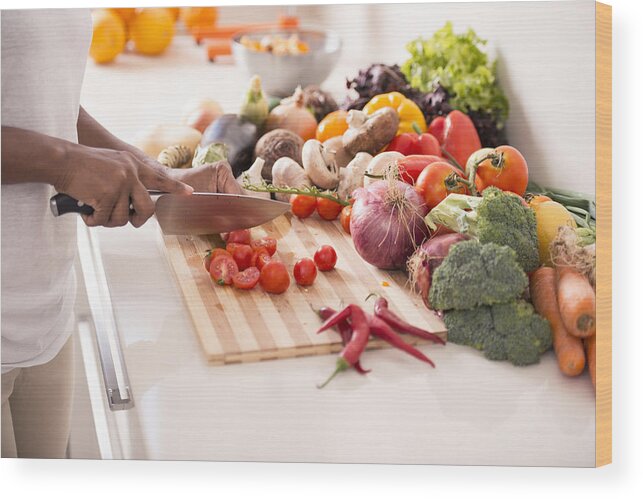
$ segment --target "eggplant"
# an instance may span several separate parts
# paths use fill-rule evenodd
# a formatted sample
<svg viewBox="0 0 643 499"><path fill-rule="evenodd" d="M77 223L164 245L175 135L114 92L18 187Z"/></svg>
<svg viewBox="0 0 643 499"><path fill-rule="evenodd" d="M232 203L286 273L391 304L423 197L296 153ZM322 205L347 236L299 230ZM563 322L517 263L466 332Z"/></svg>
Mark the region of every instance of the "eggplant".
<svg viewBox="0 0 643 499"><path fill-rule="evenodd" d="M227 159L232 168L235 177L238 176L249 168L253 159L255 145L258 140L258 129L255 124L247 120L241 118L235 114L224 114L209 125L204 132L200 144L202 147L207 146L213 143L221 143L225 144L227 151Z"/></svg>

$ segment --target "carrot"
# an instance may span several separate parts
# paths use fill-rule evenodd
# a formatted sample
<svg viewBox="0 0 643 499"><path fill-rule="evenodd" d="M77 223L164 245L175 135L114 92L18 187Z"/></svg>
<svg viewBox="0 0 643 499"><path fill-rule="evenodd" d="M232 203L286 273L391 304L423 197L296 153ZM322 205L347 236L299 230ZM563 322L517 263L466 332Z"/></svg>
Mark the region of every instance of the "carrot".
<svg viewBox="0 0 643 499"><path fill-rule="evenodd" d="M565 326L568 332L573 335L580 338L584 338L592 336L596 330L595 307L595 293L588 279L573 268L557 266L557 298L559 305L559 309Z"/></svg>
<svg viewBox="0 0 643 499"><path fill-rule="evenodd" d="M591 337L585 339L584 342L586 353L590 376L595 389L596 387L596 335L592 335Z"/></svg>
<svg viewBox="0 0 643 499"><path fill-rule="evenodd" d="M564 325L559 309L556 296L556 272L553 268L541 267L532 274L530 280L530 293L533 305L538 313L547 319L551 326L553 338L553 345L561 372L569 376L577 376L583 372L585 365L585 354L583 347L582 340L569 334Z"/></svg>

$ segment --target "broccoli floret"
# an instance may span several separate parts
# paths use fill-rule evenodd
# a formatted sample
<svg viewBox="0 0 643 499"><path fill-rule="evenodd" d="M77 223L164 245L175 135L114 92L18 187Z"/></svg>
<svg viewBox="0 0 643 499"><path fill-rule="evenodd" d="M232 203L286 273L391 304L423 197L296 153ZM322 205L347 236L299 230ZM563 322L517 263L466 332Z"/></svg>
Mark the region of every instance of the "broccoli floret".
<svg viewBox="0 0 643 499"><path fill-rule="evenodd" d="M508 302L518 297L524 290L528 283L527 277L517 262L515 252L510 248L491 243L483 244L476 240L468 240L456 244L451 247L446 257L433 274L430 292L430 300L433 307L440 310L457 309L469 309L477 306Z"/></svg>
<svg viewBox="0 0 643 499"><path fill-rule="evenodd" d="M516 300L507 303L490 306L482 306L467 310L450 310L445 312L444 321L448 331L448 341L455 343L472 347L484 352L485 357L491 360L509 360L512 364L520 366L537 363L541 354L548 350L552 344L552 338L549 323L535 312L532 306L523 300Z"/></svg>
<svg viewBox="0 0 643 499"><path fill-rule="evenodd" d="M433 229L439 224L444 225L458 232L468 234L478 239L483 243L494 243L512 248L516 253L518 262L526 273L536 269L539 264L538 242L536 228L536 219L533 210L523 204L519 196L504 192L494 187L489 187L483 191L482 197L471 196L459 194L451 194L429 212L425 220L428 226Z"/></svg>

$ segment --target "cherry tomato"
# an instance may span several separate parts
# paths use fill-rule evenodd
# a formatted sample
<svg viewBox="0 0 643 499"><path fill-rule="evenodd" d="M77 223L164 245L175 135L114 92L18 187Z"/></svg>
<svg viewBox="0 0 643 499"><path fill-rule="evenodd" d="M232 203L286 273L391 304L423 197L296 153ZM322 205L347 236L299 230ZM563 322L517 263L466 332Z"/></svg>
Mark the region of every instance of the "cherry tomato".
<svg viewBox="0 0 643 499"><path fill-rule="evenodd" d="M233 278L239 271L238 266L231 256L218 256L210 263L210 274L212 278L217 284L222 285L231 284Z"/></svg>
<svg viewBox="0 0 643 499"><path fill-rule="evenodd" d="M336 219L339 215L343 208L341 204L326 198L317 198L317 211L319 215L322 219L331 221Z"/></svg>
<svg viewBox="0 0 643 499"><path fill-rule="evenodd" d="M502 190L514 192L520 196L524 196L528 182L528 166L526 160L518 150L511 146L503 145L493 149L484 149L478 152L472 157L474 162L480 161L474 158L479 155L481 159L487 156L491 156L491 158L484 160L478 164L477 170L477 174L480 178L483 185L483 189L490 186L495 186ZM470 167L471 159L466 166Z"/></svg>
<svg viewBox="0 0 643 499"><path fill-rule="evenodd" d="M350 220L352 208L352 205L348 205L343 208L340 215L340 222L342 226L342 227L347 234L350 234Z"/></svg>
<svg viewBox="0 0 643 499"><path fill-rule="evenodd" d="M266 248L270 256L274 255L276 251L277 247L277 242L275 238L269 237L263 237L252 241L250 245L254 251L262 247Z"/></svg>
<svg viewBox="0 0 643 499"><path fill-rule="evenodd" d="M458 179L464 179L461 173L452 165L443 161L429 164L422 172L419 176L415 187L416 191L422 195L428 208L432 209L450 194L455 193L468 194L469 190L463 183L458 182Z"/></svg>
<svg viewBox="0 0 643 499"><path fill-rule="evenodd" d="M276 260L271 260L265 264L261 270L259 282L264 290L270 293L279 294L284 293L288 288L290 284L290 277L285 265L281 262Z"/></svg>
<svg viewBox="0 0 643 499"><path fill-rule="evenodd" d="M290 199L291 209L292 213L299 218L303 219L308 217L312 215L315 211L317 205L317 201L314 196L310 196L298 194L299 195L292 195Z"/></svg>
<svg viewBox="0 0 643 499"><path fill-rule="evenodd" d="M323 118L318 124L316 132L316 139L321 142L323 142L333 137L343 135L348 128L348 124L346 119L348 112L344 110L338 110L330 113Z"/></svg>
<svg viewBox="0 0 643 499"><path fill-rule="evenodd" d="M219 248L212 248L206 252L204 259L204 267L209 273L209 269L211 261L218 256L231 256L225 249Z"/></svg>
<svg viewBox="0 0 643 499"><path fill-rule="evenodd" d="M317 269L315 264L312 259L308 258L304 258L299 260L298 260L294 266L293 273L295 280L299 285L304 286L308 286L312 285L316 278L317 274Z"/></svg>
<svg viewBox="0 0 643 499"><path fill-rule="evenodd" d="M231 243L250 244L251 242L251 236L250 229L243 229L239 230L231 231L228 235L226 241L227 243Z"/></svg>
<svg viewBox="0 0 643 499"><path fill-rule="evenodd" d="M428 127L427 131L437 139L440 144L443 144L444 140L445 125L446 119L444 116L438 116L433 119L430 123Z"/></svg>
<svg viewBox="0 0 643 499"><path fill-rule="evenodd" d="M470 118L465 114L460 111L456 110L448 114L445 122L443 146L444 150L451 155L463 170L470 155L481 148L481 143L476 129Z"/></svg>
<svg viewBox="0 0 643 499"><path fill-rule="evenodd" d="M331 270L335 267L337 260L337 255L335 250L332 246L328 245L323 245L315 252L314 257L314 261L316 265L320 271L327 271Z"/></svg>
<svg viewBox="0 0 643 499"><path fill-rule="evenodd" d="M260 271L255 267L250 267L233 276L233 284L235 288L240 289L245 289L245 290L254 288L258 282L260 277Z"/></svg>
<svg viewBox="0 0 643 499"><path fill-rule="evenodd" d="M416 183L419 176L426 166L432 163L440 161L444 163L445 159L436 155L410 155L403 158L399 158L396 162L401 179L405 182L412 185Z"/></svg>
<svg viewBox="0 0 643 499"><path fill-rule="evenodd" d="M251 266L252 266L252 259L254 252L250 245L243 244L229 243L228 246L233 246L230 252L234 260L237 264L240 270L244 270Z"/></svg>
<svg viewBox="0 0 643 499"><path fill-rule="evenodd" d="M251 265L261 270L266 263L271 260L271 256L268 251L266 247L261 247L255 250L252 258Z"/></svg>

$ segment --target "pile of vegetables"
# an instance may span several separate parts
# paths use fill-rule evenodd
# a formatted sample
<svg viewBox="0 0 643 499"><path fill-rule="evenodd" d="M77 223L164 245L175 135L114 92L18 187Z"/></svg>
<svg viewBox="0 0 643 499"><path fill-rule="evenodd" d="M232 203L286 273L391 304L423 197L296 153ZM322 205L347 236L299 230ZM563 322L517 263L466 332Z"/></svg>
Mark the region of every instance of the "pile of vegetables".
<svg viewBox="0 0 643 499"><path fill-rule="evenodd" d="M536 363L552 345L564 375L579 375L587 364L594 376L595 318L594 312L596 207L594 199L578 193L539 186L530 181L527 159L504 140L504 125L510 108L496 77L496 66L483 51L484 42L471 30L457 35L449 22L429 39L416 39L407 45L411 57L401 65L374 64L346 83L351 93L339 110L334 98L315 85L297 89L291 97L276 101L267 99L258 76L251 79L238 114L226 113L214 102L205 100L190 108L183 123L159 127L143 140L144 150L170 168L184 168L221 160L227 161L247 195L277 198L290 203L292 215L303 220L316 215L327 221L339 220L360 258L380 269L408 271L410 284L419 292L425 305L439 312L448 328L449 341L479 349L486 358L522 366ZM275 255L276 244L247 240L210 251L204 264L215 282L248 290L258 283L268 292L282 293L290 286L290 273ZM353 366L364 373L358 358L373 334L427 362L422 353L406 346L387 326L409 333L401 319L386 326L386 303L378 300L373 318L353 304L338 314L327 308L319 311L327 329L336 326L345 344L337 371ZM291 271L299 286L312 285L318 272L335 268L336 253L326 248L313 258L302 258Z"/></svg>

